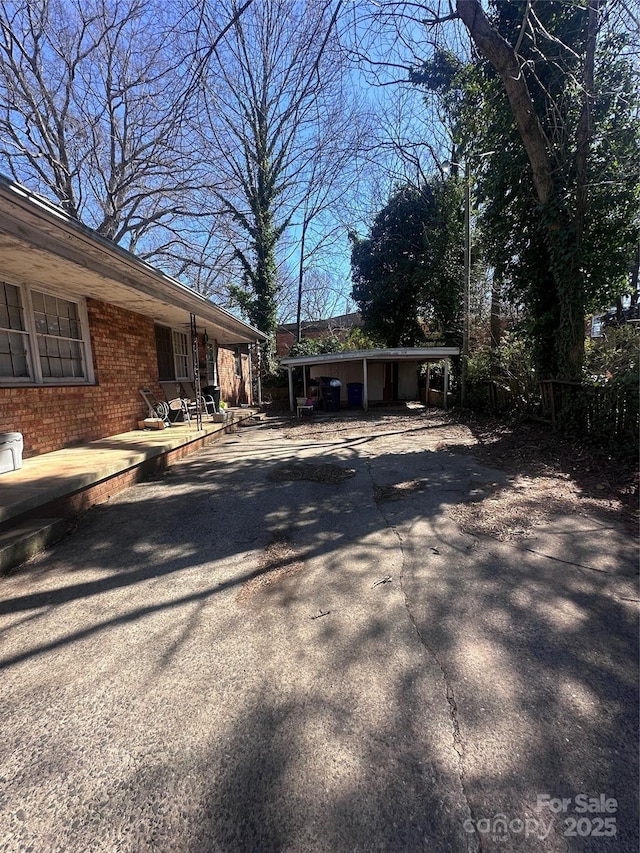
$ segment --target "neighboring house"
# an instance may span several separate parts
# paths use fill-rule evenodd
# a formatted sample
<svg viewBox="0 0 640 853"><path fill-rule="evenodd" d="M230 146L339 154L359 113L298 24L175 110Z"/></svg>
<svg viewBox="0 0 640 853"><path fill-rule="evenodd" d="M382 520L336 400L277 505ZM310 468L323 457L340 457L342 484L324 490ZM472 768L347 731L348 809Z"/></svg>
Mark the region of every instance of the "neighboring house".
<svg viewBox="0 0 640 853"><path fill-rule="evenodd" d="M344 341L353 329L363 327L362 319L359 312L355 312L317 321L302 321L301 326L302 337L308 339L316 339L334 336L340 341ZM297 340L297 323L291 323L278 326L276 337L276 351L279 358L288 356L291 348Z"/></svg>
<svg viewBox="0 0 640 853"><path fill-rule="evenodd" d="M196 332L198 365L203 385L219 382L222 399L231 405L252 402L251 351L266 336L200 295L77 222L47 200L0 176L0 432L22 432L26 457L136 429L137 421L148 413L138 389L148 387L162 400L161 380L193 379L192 321Z"/></svg>
<svg viewBox="0 0 640 853"><path fill-rule="evenodd" d="M591 318L589 333L592 338L602 337L606 328L613 327L619 327L629 323L638 326L640 323L640 307L637 300L627 305L620 304L618 307L612 308L606 312L594 315Z"/></svg>

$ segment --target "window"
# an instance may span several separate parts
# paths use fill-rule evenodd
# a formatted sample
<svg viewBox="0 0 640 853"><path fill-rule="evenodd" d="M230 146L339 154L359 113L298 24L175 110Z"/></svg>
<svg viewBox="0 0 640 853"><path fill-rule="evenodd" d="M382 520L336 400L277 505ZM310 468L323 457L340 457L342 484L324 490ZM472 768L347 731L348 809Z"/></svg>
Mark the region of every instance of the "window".
<svg viewBox="0 0 640 853"><path fill-rule="evenodd" d="M239 348L235 348L234 352L235 372L236 377L242 379L243 375L242 362L242 357L241 352Z"/></svg>
<svg viewBox="0 0 640 853"><path fill-rule="evenodd" d="M29 340L24 321L24 313L18 288L10 284L0 283L0 378L18 379L23 378L28 379L30 375L28 363L28 348Z"/></svg>
<svg viewBox="0 0 640 853"><path fill-rule="evenodd" d="M213 344L206 343L206 382L207 386L219 387L217 364L217 358L216 349Z"/></svg>
<svg viewBox="0 0 640 853"><path fill-rule="evenodd" d="M74 384L93 381L92 368L89 356L89 342L88 323L83 303L70 300L54 294L0 282L0 382L4 384L26 382L37 384Z"/></svg>
<svg viewBox="0 0 640 853"><path fill-rule="evenodd" d="M155 326L156 347L159 377L160 381L177 380L188 380L192 377L191 362L192 358L188 335L184 332L160 326Z"/></svg>
<svg viewBox="0 0 640 853"><path fill-rule="evenodd" d="M175 379L184 379L186 380L190 378L189 366L190 358L190 350L186 333L173 330L173 346L174 352L175 374Z"/></svg>

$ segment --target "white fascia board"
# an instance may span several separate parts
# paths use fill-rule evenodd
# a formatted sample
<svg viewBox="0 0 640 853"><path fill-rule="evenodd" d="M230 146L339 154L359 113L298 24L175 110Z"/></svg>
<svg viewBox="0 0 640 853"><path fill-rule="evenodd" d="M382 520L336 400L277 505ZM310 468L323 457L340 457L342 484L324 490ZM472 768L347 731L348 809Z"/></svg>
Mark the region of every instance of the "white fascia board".
<svg viewBox="0 0 640 853"><path fill-rule="evenodd" d="M328 364L333 363L366 359L370 361L416 361L439 360L460 355L460 349L456 347L429 347L425 348L404 348L378 349L320 354L315 356L285 357L279 360L283 366L294 366Z"/></svg>

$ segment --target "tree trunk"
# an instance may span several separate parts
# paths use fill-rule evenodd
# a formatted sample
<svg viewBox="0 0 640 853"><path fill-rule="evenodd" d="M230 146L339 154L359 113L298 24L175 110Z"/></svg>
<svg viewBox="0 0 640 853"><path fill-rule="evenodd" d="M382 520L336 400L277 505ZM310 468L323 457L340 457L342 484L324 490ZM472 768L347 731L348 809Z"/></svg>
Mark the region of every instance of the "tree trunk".
<svg viewBox="0 0 640 853"><path fill-rule="evenodd" d="M496 375L499 367L498 349L501 341L501 298L502 280L500 275L494 272L491 290L490 337L490 346L491 350L490 359L490 368L492 377Z"/></svg>
<svg viewBox="0 0 640 853"><path fill-rule="evenodd" d="M580 240L584 207L586 203L586 165L589 143L588 109L593 83L593 54L598 25L598 0L590 0L589 21L589 39L584 74L586 115L577 139L579 151L576 158L577 176L582 183L578 195L578 209L570 214L557 195L553 177L553 164L548 143L529 90L524 71L514 49L489 22L479 0L456 0L457 14L465 25L475 45L500 76L522 141L532 169L533 181L545 228L556 295L560 310L560 320L557 334L558 378L575 381L581 377L584 348L584 297L579 265Z"/></svg>

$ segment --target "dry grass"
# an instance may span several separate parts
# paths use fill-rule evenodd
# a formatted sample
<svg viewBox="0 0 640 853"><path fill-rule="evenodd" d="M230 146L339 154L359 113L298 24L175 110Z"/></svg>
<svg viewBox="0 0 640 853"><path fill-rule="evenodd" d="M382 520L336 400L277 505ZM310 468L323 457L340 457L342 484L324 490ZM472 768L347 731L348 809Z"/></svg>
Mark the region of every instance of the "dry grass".
<svg viewBox="0 0 640 853"><path fill-rule="evenodd" d="M278 531L273 534L270 542L266 547L260 559L257 571L253 577L243 583L236 599L240 604L245 604L258 595L271 592L274 587L289 577L301 571L304 567L304 561L300 558L298 553L291 543L291 537L288 531Z"/></svg>
<svg viewBox="0 0 640 853"><path fill-rule="evenodd" d="M377 503L398 501L411 494L419 491L423 491L426 487L428 481L421 479L418 479L399 483L386 485L374 485L374 499Z"/></svg>
<svg viewBox="0 0 640 853"><path fill-rule="evenodd" d="M277 482L307 481L336 484L355 476L355 469L343 467L338 465L325 463L317 464L291 463L277 468L267 476L269 480Z"/></svg>

